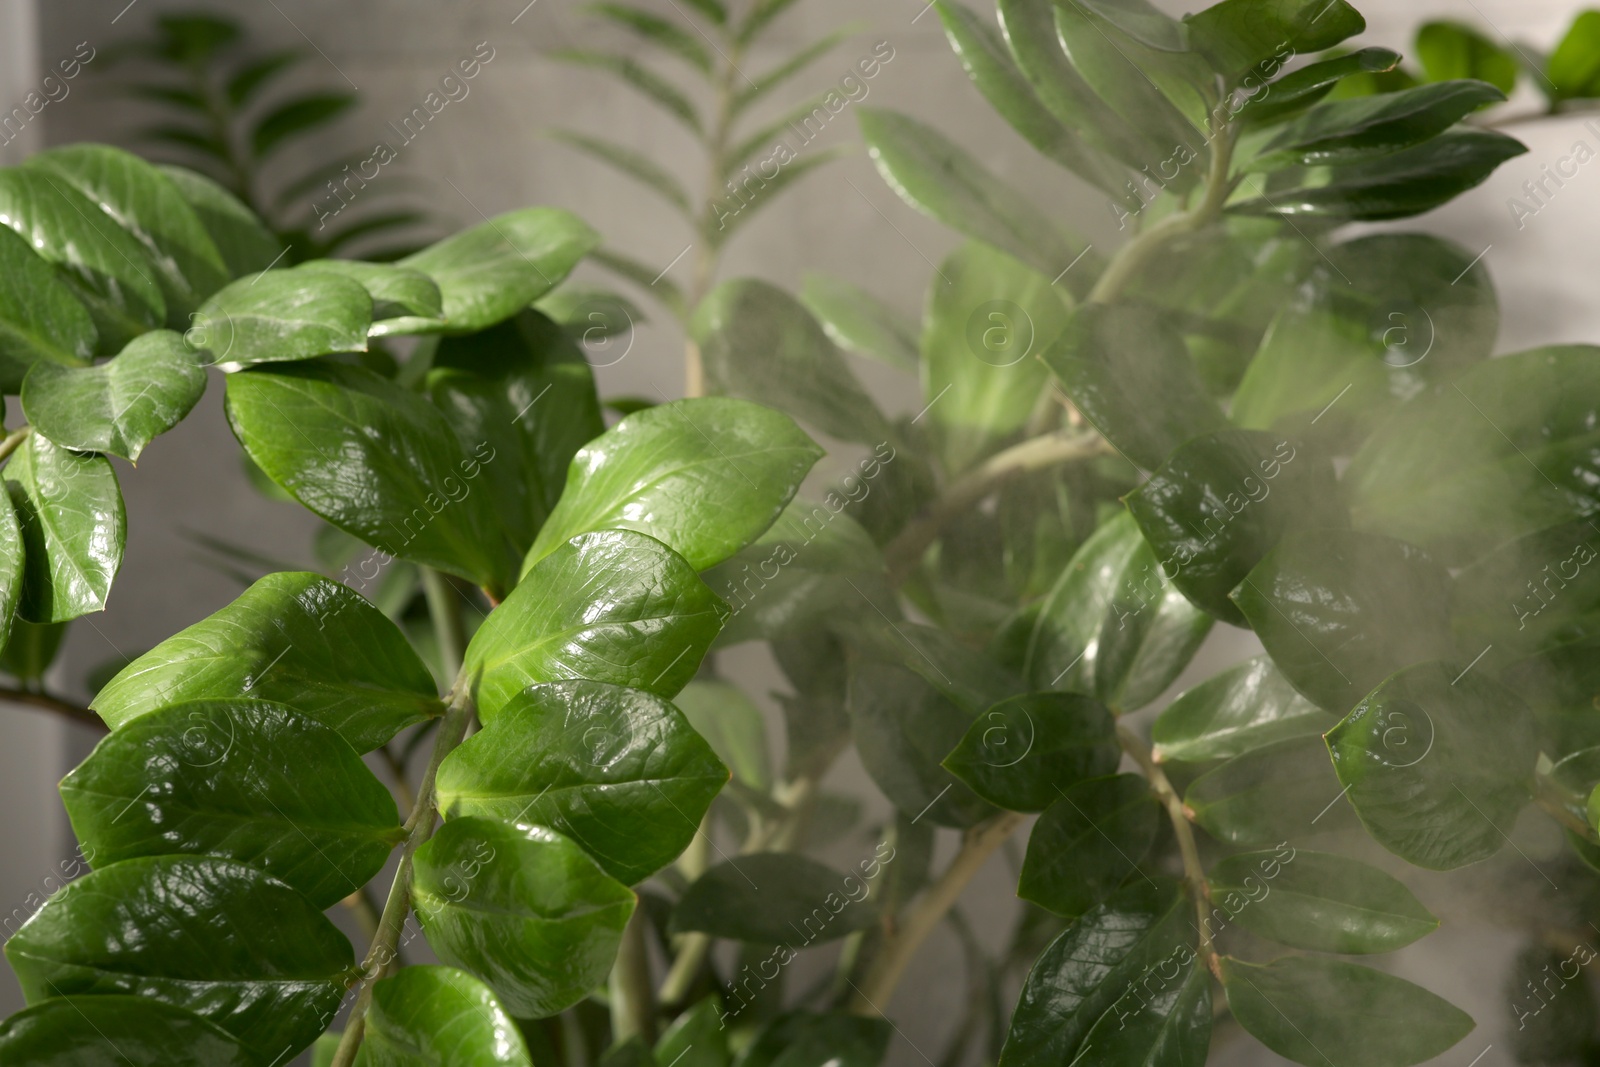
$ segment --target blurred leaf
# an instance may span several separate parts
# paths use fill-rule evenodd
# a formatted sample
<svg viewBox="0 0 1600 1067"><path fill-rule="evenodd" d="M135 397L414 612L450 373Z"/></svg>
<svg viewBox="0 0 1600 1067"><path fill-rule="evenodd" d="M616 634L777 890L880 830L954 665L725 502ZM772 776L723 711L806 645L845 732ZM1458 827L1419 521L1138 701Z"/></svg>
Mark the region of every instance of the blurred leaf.
<svg viewBox="0 0 1600 1067"><path fill-rule="evenodd" d="M754 40L777 18L794 4L796 0L754 0L738 28L736 39L740 44L747 44Z"/></svg>
<svg viewBox="0 0 1600 1067"><path fill-rule="evenodd" d="M1155 841L1162 808L1146 780L1138 774L1123 774L1077 782L1064 790L1055 787L1056 797L1033 826L1016 894L1067 918L1077 918L1105 901L1134 874Z"/></svg>
<svg viewBox="0 0 1600 1067"><path fill-rule="evenodd" d="M697 680L689 683L675 698L675 703L686 719L711 747L721 761L731 769L735 779L763 793L771 790L773 779L763 712L740 689L725 682L710 680Z"/></svg>
<svg viewBox="0 0 1600 1067"><path fill-rule="evenodd" d="M1054 4L1056 30L1072 62L1084 80L1123 120L1149 133L1167 149L1155 159L1165 159L1181 148L1191 162L1200 156L1209 137L1212 110L1219 104L1215 75L1200 54L1186 50L1187 24L1174 20L1146 3L1130 5L1117 0L1081 0L1072 4ZM1141 21L1159 32L1136 34L1142 27L1118 13L1130 7L1145 9Z"/></svg>
<svg viewBox="0 0 1600 1067"><path fill-rule="evenodd" d="M1546 63L1545 78L1553 88L1551 95L1554 102L1600 96L1600 11L1587 10L1578 14Z"/></svg>
<svg viewBox="0 0 1600 1067"><path fill-rule="evenodd" d="M1283 119L1315 104L1333 91L1338 84L1348 77L1394 71L1402 59L1399 54L1382 48L1364 48L1352 53L1308 64L1272 82L1260 94L1253 94L1240 110L1237 119L1243 126L1263 125Z"/></svg>
<svg viewBox="0 0 1600 1067"><path fill-rule="evenodd" d="M222 257L230 276L234 277L265 270L273 264L282 253L282 245L234 195L212 180L185 168L164 165L159 168L175 185L202 222Z"/></svg>
<svg viewBox="0 0 1600 1067"><path fill-rule="evenodd" d="M1343 0L1225 0L1185 18L1193 48L1205 55L1232 86L1253 73L1261 81L1270 78L1293 57L1324 51L1366 30L1365 18Z"/></svg>
<svg viewBox="0 0 1600 1067"><path fill-rule="evenodd" d="M713 65L711 54L700 36L685 29L676 22L661 17L647 10L619 3L592 3L585 6L585 10L631 29L652 43L676 55L709 77L712 73Z"/></svg>
<svg viewBox="0 0 1600 1067"><path fill-rule="evenodd" d="M286 140L330 123L357 103L358 98L354 93L336 92L319 92L304 95L274 107L255 124L250 135L252 153L257 160L264 159Z"/></svg>
<svg viewBox="0 0 1600 1067"><path fill-rule="evenodd" d="M1516 57L1469 26L1450 21L1431 21L1420 27L1416 37L1416 52L1430 82L1441 82L1459 79L1473 79L1491 84L1507 96L1514 90L1521 65Z"/></svg>
<svg viewBox="0 0 1600 1067"><path fill-rule="evenodd" d="M1482 81L1461 80L1431 84L1391 94L1320 104L1283 127L1249 164L1251 170L1274 170L1292 166L1338 166L1372 162L1434 139L1476 110L1505 99L1504 92Z"/></svg>
<svg viewBox="0 0 1600 1067"><path fill-rule="evenodd" d="M698 136L704 132L697 110L687 96L669 82L628 56L568 49L550 53L553 59L605 71L615 75L673 115Z"/></svg>
<svg viewBox="0 0 1600 1067"><path fill-rule="evenodd" d="M877 906L866 898L871 883L836 871L808 857L784 853L768 852L743 855L710 868L688 887L673 909L669 933L702 932L717 937L765 945L789 945L792 951L835 939L875 926L879 919Z"/></svg>
<svg viewBox="0 0 1600 1067"><path fill-rule="evenodd" d="M1099 702L1079 694L1047 692L1012 697L993 706L975 721L959 744L941 763L987 801L1011 811L1036 812L1051 807L1062 796L1061 790L1087 779L1102 778L1115 772L1121 756L1112 713Z"/></svg>
<svg viewBox="0 0 1600 1067"><path fill-rule="evenodd" d="M708 239L719 246L727 241L737 229L747 223L760 209L769 205L785 190L815 170L836 160L854 155L855 149L849 145L841 145L812 151L800 159L784 163L780 160L763 160L757 167L762 171L770 164L778 166L777 174L771 178L750 176L761 183L755 190L751 200L746 201L741 194L734 194L728 199L712 202L711 209L717 218L718 226L715 231L708 231ZM741 183L741 189L750 190L750 178ZM730 201L739 205L730 212L726 210Z"/></svg>
<svg viewBox="0 0 1600 1067"><path fill-rule="evenodd" d="M1498 647L1502 656L1520 657L1574 643L1600 633L1600 568L1590 567L1600 553L1600 533L1593 519L1584 518L1553 526L1501 546L1456 574L1453 612L1455 629L1462 648Z"/></svg>
<svg viewBox="0 0 1600 1067"><path fill-rule="evenodd" d="M731 1067L733 1057L724 1032L721 1000L713 992L679 1015L666 1028L655 1045L654 1053L657 1064L678 1064L682 1067Z"/></svg>
<svg viewBox="0 0 1600 1067"><path fill-rule="evenodd" d="M914 371L920 359L916 326L883 301L839 277L819 272L807 272L798 297L835 344L856 354L870 357L902 370Z"/></svg>
<svg viewBox="0 0 1600 1067"><path fill-rule="evenodd" d="M1231 759L1194 780L1183 793L1184 807L1194 822L1222 843L1238 846L1266 846L1316 832L1350 828L1354 821L1342 799L1340 784L1320 736L1295 737L1263 745Z"/></svg>
<svg viewBox="0 0 1600 1067"><path fill-rule="evenodd" d="M0 669L20 681L29 682L39 681L54 663L68 627L68 623L36 624L16 618L5 640L4 651L0 653ZM91 692L97 688L92 672L86 683ZM120 669L126 662L119 657L113 661L116 669ZM13 576L11 589L15 590L15 580Z"/></svg>
<svg viewBox="0 0 1600 1067"><path fill-rule="evenodd" d="M1266 655L1261 655L1220 673L1180 695L1158 717L1152 727L1153 752L1158 761L1201 762L1238 756L1276 741L1320 734L1333 725L1333 718L1295 691Z"/></svg>
<svg viewBox="0 0 1600 1067"><path fill-rule="evenodd" d="M807 46L773 69L758 74L753 81L735 93L731 107L731 114L737 116L789 79L835 48L838 44L856 33L856 27L848 26L829 34Z"/></svg>
<svg viewBox="0 0 1600 1067"><path fill-rule="evenodd" d="M247 62L228 78L225 89L229 104L236 109L245 107L258 92L278 74L303 58L301 52L289 50L266 54Z"/></svg>
<svg viewBox="0 0 1600 1067"><path fill-rule="evenodd" d="M643 154L623 145L570 130L558 129L550 131L549 137L570 145L593 157L605 162L654 190L683 213L685 217L692 217L693 212L688 195L676 177Z"/></svg>
<svg viewBox="0 0 1600 1067"><path fill-rule="evenodd" d="M791 1012L779 1016L764 1027L737 1060L739 1067L880 1067L894 1030L886 1019L864 1017L841 1012L822 1014Z"/></svg>

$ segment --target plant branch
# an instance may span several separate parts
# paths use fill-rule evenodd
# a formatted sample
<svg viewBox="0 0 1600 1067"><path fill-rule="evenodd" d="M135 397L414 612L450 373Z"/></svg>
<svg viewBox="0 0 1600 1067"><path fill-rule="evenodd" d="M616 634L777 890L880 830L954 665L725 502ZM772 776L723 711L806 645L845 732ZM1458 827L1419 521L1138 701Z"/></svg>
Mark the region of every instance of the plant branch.
<svg viewBox="0 0 1600 1067"><path fill-rule="evenodd" d="M1191 824L1181 798L1142 740L1127 726L1119 724L1117 728L1118 739L1124 749L1138 764L1150 782L1152 789L1165 808L1173 827L1183 863L1185 888L1195 904L1198 945L1198 952L1209 969L1221 980L1220 963L1212 940L1210 922L1210 890Z"/></svg>
<svg viewBox="0 0 1600 1067"><path fill-rule="evenodd" d="M444 758L461 742L474 711L466 680L458 676L427 768L410 815L404 827L406 833L396 873L379 920L377 933L362 964L362 986L330 1067L351 1067L363 1037L365 1015L371 1002L373 984L385 974L397 955L399 938L409 912L412 866L415 853L431 836L436 819L435 784L438 769Z"/></svg>
<svg viewBox="0 0 1600 1067"><path fill-rule="evenodd" d="M624 930L609 982L613 1041L620 1044L637 1035L648 1046L653 1046L655 1039L655 1000L645 932L646 920L640 906L634 912Z"/></svg>
<svg viewBox="0 0 1600 1067"><path fill-rule="evenodd" d="M906 968L919 947L958 899L968 883L989 857L1026 819L1022 813L1004 812L967 830L960 850L945 871L908 912L898 929L886 936L879 952L858 987L848 1009L855 1014L881 1016Z"/></svg>
<svg viewBox="0 0 1600 1067"><path fill-rule="evenodd" d="M89 727L103 733L108 731L108 726L99 716L90 710L41 692L32 692L14 688L0 688L0 699L31 706L51 712L77 724Z"/></svg>
<svg viewBox="0 0 1600 1067"><path fill-rule="evenodd" d="M0 440L0 461L9 458L31 433L31 426L24 425L6 436Z"/></svg>
<svg viewBox="0 0 1600 1067"><path fill-rule="evenodd" d="M425 595L437 642L445 677L456 677L460 671L465 647L464 627L457 592L445 575L431 567L419 567Z"/></svg>
<svg viewBox="0 0 1600 1067"><path fill-rule="evenodd" d="M969 510L1011 478L1027 472L1110 452L1108 444L1097 433L1077 434L1057 433L1031 439L995 455L954 482L941 497L908 523L884 551L890 581L897 586L906 580L947 523Z"/></svg>

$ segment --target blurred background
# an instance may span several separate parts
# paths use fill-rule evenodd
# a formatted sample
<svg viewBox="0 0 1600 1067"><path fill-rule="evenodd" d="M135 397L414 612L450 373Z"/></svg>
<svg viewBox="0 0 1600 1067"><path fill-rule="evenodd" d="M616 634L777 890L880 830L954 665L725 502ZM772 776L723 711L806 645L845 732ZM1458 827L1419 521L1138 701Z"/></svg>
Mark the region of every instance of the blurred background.
<svg viewBox="0 0 1600 1067"><path fill-rule="evenodd" d="M151 39L162 14L205 11L237 20L245 35L237 47L262 56L295 51L261 106L302 94L356 94L327 124L283 141L266 176L275 188L321 163L366 158L379 140L400 143L393 130L462 61L476 56L482 68L350 205L339 226L392 213L408 222L356 236L338 251L358 256L430 239L513 207L546 203L574 210L617 246L687 286L695 257L688 228L653 195L547 133L556 126L606 137L665 163L691 188L701 189L700 156L687 134L613 79L553 61L548 53L573 45L627 53L638 39L585 13L573 0L269 0L265 4L102 0L0 0L0 106L8 113L70 59L82 66L21 129L6 127L1 164L51 145L90 139L150 151L142 132L165 121L171 110L128 91L145 61L126 56L129 41ZM130 528L125 564L107 612L73 623L51 677L53 690L87 702L86 677L99 665L135 654L229 602L244 586L237 570L205 547L208 538L242 545L285 565L312 566L314 519L298 507L264 499L241 477L240 454L222 416L220 383L215 382L194 416L152 445L135 471L121 472ZM800 0L741 66L762 71L803 44L846 26L857 31L795 79L789 100L834 86L868 55L883 62L863 101L904 111L935 125L1098 245L1110 249L1120 238L1104 199L1068 181L1000 121L972 88L923 0ZM1538 215L1517 220L1507 202L1581 138L1600 144L1581 116L1519 124L1511 131L1532 149L1450 207L1409 225L1449 236L1483 257L1500 292L1503 352L1558 341L1600 340L1594 281L1600 274L1600 164L1584 170ZM905 207L858 149L820 167L745 225L723 265L722 277L753 275L796 290L808 270L826 270L864 286L910 317L918 315L933 266L958 243L952 232ZM0 906L9 933L43 899L73 845L53 786L94 745L95 733L34 710L6 704L0 717ZM1479 1029L1438 1064L1510 1064L1506 1037L1515 1022L1496 980L1517 942L1486 925L1451 929L1447 931L1402 958L1399 969L1473 1013ZM1375 0L1362 6L1370 27L1362 42L1406 51L1416 26L1429 18L1458 18L1497 40L1546 51L1577 13L1567 0ZM673 319L632 289L644 317L593 355L602 394L672 399L683 389L683 338ZM891 1011L905 1035L941 1035L965 997L959 943L942 931L924 950ZM968 891L967 910L982 934L1009 923L1011 881L998 863ZM1221 626L1183 684L1253 653L1247 633ZM857 367L889 413L915 412L923 403L914 387L874 364ZM284 197L276 217L320 240L315 217L335 203L320 185ZM835 770L828 787L860 798L870 823L888 808L852 757ZM755 693L779 684L769 662L737 651L723 667ZM856 143L855 118L845 113L805 153ZM895 1039L891 1064L935 1062L904 1037ZM21 1006L10 974L0 980L0 1014ZM823 476L850 468L853 454L839 449L824 462ZM591 264L579 279L626 289ZM1281 1063L1259 1047L1230 1063ZM1427 900L1431 880L1413 882Z"/></svg>

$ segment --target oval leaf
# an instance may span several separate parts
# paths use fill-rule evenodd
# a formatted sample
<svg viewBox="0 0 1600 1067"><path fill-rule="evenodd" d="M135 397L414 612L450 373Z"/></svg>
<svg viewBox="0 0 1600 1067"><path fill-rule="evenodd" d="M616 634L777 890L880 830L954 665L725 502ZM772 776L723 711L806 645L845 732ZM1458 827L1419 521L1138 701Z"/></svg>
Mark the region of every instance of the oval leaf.
<svg viewBox="0 0 1600 1067"><path fill-rule="evenodd" d="M197 1015L146 996L106 996L55 997L15 1014L0 1024L0 1061L37 1067L122 1067L126 1065L160 1064L164 1067L259 1067L261 1059L234 1036Z"/></svg>
<svg viewBox="0 0 1600 1067"><path fill-rule="evenodd" d="M521 1032L492 990L467 973L444 966L410 966L374 984L371 1004L366 1016L361 1056L364 1067L533 1067Z"/></svg>
<svg viewBox="0 0 1600 1067"><path fill-rule="evenodd" d="M69 366L81 365L96 352L98 335L90 313L50 263L38 256L28 242L6 227L0 227L0 269L8 281L0 291L0 389L7 393L17 392L29 368L41 360Z"/></svg>
<svg viewBox="0 0 1600 1067"><path fill-rule="evenodd" d="M1016 895L1069 918L1080 916L1112 895L1133 873L1153 845L1159 823L1160 806L1144 777L1128 774L1085 780L1057 793L1057 799L1046 809L1032 829Z"/></svg>
<svg viewBox="0 0 1600 1067"><path fill-rule="evenodd" d="M779 853L755 853L714 866L688 887L673 909L669 929L673 932L695 932L762 945L783 945L792 952L872 927L878 920L878 907L866 898L871 881L843 874L804 856Z"/></svg>
<svg viewBox="0 0 1600 1067"><path fill-rule="evenodd" d="M35 431L17 450L4 469L4 481L14 506L25 550L22 591L18 611L25 620L38 623L64 622L104 608L115 575L120 567L126 536L126 515L116 476L107 458L72 452Z"/></svg>
<svg viewBox="0 0 1600 1067"><path fill-rule="evenodd" d="M302 360L331 353L366 351L374 301L360 282L334 273L298 270L270 271L241 278L207 299L194 316L194 326L184 335L191 347L208 355L207 363L233 369L268 362Z"/></svg>
<svg viewBox="0 0 1600 1067"><path fill-rule="evenodd" d="M1000 702L981 715L942 764L987 801L1012 811L1035 812L1046 810L1062 796L1060 791L1085 780L1114 774L1121 756L1112 713L1099 702L1079 694L1050 692L1022 695Z"/></svg>
<svg viewBox="0 0 1600 1067"><path fill-rule="evenodd" d="M1276 741L1320 734L1334 723L1333 717L1300 695L1281 674L1268 656L1262 655L1221 673L1182 694L1159 715L1152 727L1153 753L1156 759L1198 762L1235 757Z"/></svg>

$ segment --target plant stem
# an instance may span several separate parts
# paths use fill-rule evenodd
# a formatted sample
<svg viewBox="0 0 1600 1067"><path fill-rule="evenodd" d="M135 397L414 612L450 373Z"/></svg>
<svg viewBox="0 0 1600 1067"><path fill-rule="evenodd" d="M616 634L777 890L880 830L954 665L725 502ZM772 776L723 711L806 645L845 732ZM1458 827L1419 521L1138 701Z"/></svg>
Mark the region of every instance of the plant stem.
<svg viewBox="0 0 1600 1067"><path fill-rule="evenodd" d="M425 566L419 568L445 677L455 678L460 672L465 645L464 627L457 592L451 585L448 578L437 570Z"/></svg>
<svg viewBox="0 0 1600 1067"><path fill-rule="evenodd" d="M905 970L918 948L958 899L968 883L989 857L1026 819L1022 813L1004 812L966 831L960 850L945 871L908 912L899 928L885 938L881 949L855 992L848 1010L856 1014L881 1016Z"/></svg>
<svg viewBox="0 0 1600 1067"><path fill-rule="evenodd" d="M1146 745L1130 728L1119 723L1117 733L1122 747L1139 765L1149 781L1154 792L1165 808L1173 827L1183 863L1185 888L1193 900L1196 910L1198 952L1209 969L1221 980L1220 963L1213 944L1210 925L1210 890L1191 824L1180 797Z"/></svg>
<svg viewBox="0 0 1600 1067"><path fill-rule="evenodd" d="M24 425L6 436L0 440L0 462L12 455L31 433L31 426Z"/></svg>
<svg viewBox="0 0 1600 1067"><path fill-rule="evenodd" d="M108 732L108 726L97 714L87 709L43 693L11 688L0 688L0 701L10 701L42 709L63 717L70 721L96 730L102 733Z"/></svg>
<svg viewBox="0 0 1600 1067"><path fill-rule="evenodd" d="M886 548L884 553L891 583L899 585L909 576L946 524L978 503L1012 477L1031 471L1109 452L1108 444L1096 433L1072 435L1057 433L1031 439L995 455L953 483L938 500L909 522Z"/></svg>
<svg viewBox="0 0 1600 1067"><path fill-rule="evenodd" d="M742 49L731 33L725 33L718 51L725 61L718 72L715 90L716 114L707 143L706 186L701 213L696 226L696 251L690 285L686 288L685 327L709 291L716 275L720 257L718 247L712 237L714 224L718 221L716 209L728 164L726 153L734 122L735 79L739 77L738 64L742 56ZM704 368L699 346L692 337L685 337L685 397L705 396Z"/></svg>
<svg viewBox="0 0 1600 1067"><path fill-rule="evenodd" d="M609 981L613 1038L614 1043L622 1043L635 1036L640 1037L649 1047L655 1043L655 1004L652 978L645 935L645 919L642 908L637 908L625 928Z"/></svg>
<svg viewBox="0 0 1600 1067"><path fill-rule="evenodd" d="M435 784L438 768L445 757L461 742L474 712L466 680L458 676L412 811L404 827L406 833L396 873L379 920L377 932L362 965L362 987L330 1067L351 1067L363 1036L365 1015L371 1001L373 983L384 976L398 952L398 941L410 909L410 888L414 854L432 835L436 817Z"/></svg>

